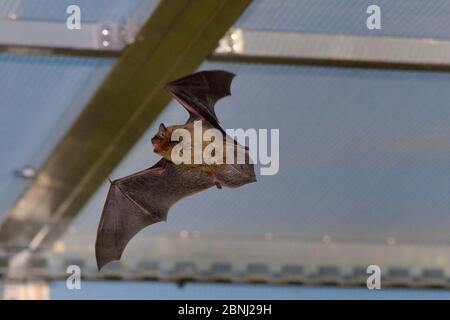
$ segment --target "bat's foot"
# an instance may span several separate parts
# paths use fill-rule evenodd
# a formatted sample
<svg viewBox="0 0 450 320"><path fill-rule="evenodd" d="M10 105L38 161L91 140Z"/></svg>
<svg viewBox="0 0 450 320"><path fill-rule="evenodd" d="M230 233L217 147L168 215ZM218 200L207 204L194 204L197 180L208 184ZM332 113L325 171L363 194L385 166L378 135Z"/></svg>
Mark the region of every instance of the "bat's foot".
<svg viewBox="0 0 450 320"><path fill-rule="evenodd" d="M215 174L210 172L209 175L212 181L216 186L218 189L222 189L222 185L220 180L215 176Z"/></svg>

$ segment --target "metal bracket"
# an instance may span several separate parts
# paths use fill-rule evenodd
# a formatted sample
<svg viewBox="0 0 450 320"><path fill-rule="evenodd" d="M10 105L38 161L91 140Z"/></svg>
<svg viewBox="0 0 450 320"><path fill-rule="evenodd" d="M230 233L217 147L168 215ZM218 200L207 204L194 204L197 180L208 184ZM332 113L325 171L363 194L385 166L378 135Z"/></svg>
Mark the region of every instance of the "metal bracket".
<svg viewBox="0 0 450 320"><path fill-rule="evenodd" d="M96 50L119 51L123 49L125 45L125 41L120 34L120 25L112 23L113 24L102 25L87 23L83 24L80 30L71 30L67 28L65 22L35 21L5 20L0 20L0 46L34 47L41 48L67 48L81 50Z"/></svg>

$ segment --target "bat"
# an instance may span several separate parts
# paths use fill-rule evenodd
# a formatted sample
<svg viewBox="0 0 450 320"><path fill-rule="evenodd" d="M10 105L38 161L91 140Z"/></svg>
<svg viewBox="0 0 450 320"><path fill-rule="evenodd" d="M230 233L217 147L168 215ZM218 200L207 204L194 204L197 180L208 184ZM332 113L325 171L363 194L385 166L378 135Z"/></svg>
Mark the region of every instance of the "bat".
<svg viewBox="0 0 450 320"><path fill-rule="evenodd" d="M161 123L157 133L151 140L155 152L163 157L153 166L149 168L111 182L98 227L95 248L97 264L99 270L109 262L120 259L129 241L142 229L157 222L166 221L170 207L181 199L215 186L220 189L224 187L236 188L256 181L253 164L249 160L248 149L226 135L217 118L214 107L217 101L226 96L231 95L230 86L235 75L226 71L216 70L195 73L169 83L164 87L189 113L189 118L185 124L167 127ZM171 135L175 129L182 128L192 132L195 121L200 121L203 126L219 130L222 135L223 139L214 143L232 147L244 151L246 155L246 163L196 164L176 164L172 161L171 154L175 144L171 139ZM200 148L205 147L202 143Z"/></svg>

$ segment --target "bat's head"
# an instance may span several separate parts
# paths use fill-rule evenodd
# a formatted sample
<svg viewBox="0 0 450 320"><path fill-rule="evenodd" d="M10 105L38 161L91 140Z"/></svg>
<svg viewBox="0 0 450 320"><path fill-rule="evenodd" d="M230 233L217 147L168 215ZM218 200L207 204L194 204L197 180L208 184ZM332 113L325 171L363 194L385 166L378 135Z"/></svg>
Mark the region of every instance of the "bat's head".
<svg viewBox="0 0 450 320"><path fill-rule="evenodd" d="M168 139L170 140L169 134L167 129L163 123L161 123L158 130L157 134L151 139L151 142L154 147L154 152L159 153L161 152Z"/></svg>

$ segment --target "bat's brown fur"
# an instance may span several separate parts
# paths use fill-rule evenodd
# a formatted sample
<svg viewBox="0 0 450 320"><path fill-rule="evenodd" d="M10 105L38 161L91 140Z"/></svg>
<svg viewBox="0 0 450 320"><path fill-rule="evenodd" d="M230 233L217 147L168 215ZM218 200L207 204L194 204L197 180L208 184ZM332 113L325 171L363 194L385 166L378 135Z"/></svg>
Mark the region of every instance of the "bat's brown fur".
<svg viewBox="0 0 450 320"><path fill-rule="evenodd" d="M193 144L194 138L194 127L193 123L188 123L184 125L177 125L166 127L163 123L159 127L159 131L151 140L154 147L154 152L158 153L165 159L172 162L172 150L180 142L176 141L172 141L172 133L178 129L185 129L190 133L191 139L191 144ZM194 164L194 152L191 152L191 164L185 164L192 170L200 170L208 173L215 185L220 189L223 185L230 186L228 182L230 177L226 178L222 181L224 171L227 171L225 166L229 166L229 164L225 164L226 158L225 149L231 145L234 148L235 156L238 149L244 150L244 147L238 144L234 144L231 139L223 139L223 142L215 142L218 143L222 143L222 150L224 150L223 157L223 164L208 164L204 163L198 164ZM202 140L202 152L211 142ZM256 177L251 173L254 171L249 171L250 176L246 177L251 181L256 181ZM213 127L202 120L202 124L205 130L212 128ZM248 152L245 152L247 164L249 163L249 159ZM241 170L238 174L242 174Z"/></svg>

